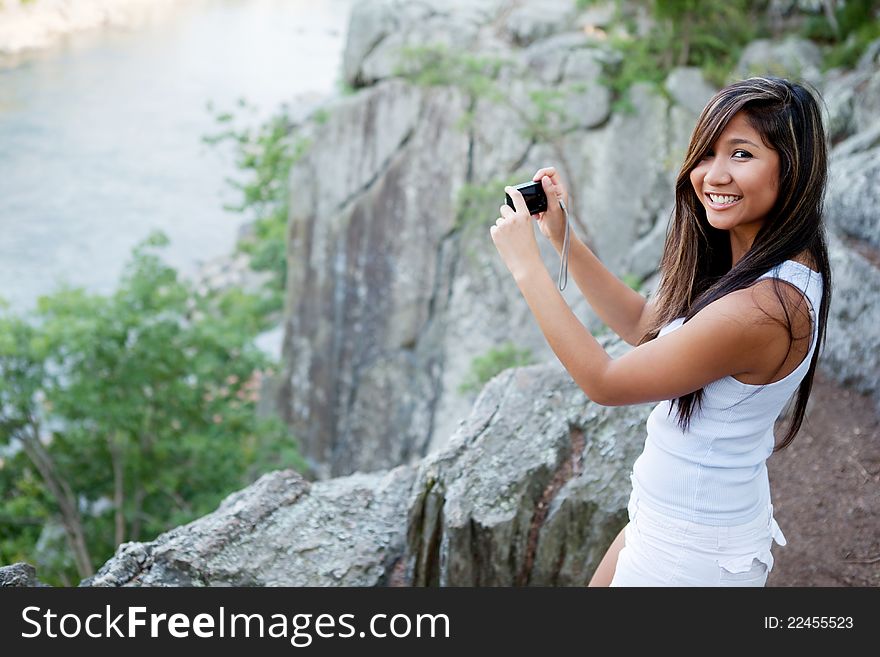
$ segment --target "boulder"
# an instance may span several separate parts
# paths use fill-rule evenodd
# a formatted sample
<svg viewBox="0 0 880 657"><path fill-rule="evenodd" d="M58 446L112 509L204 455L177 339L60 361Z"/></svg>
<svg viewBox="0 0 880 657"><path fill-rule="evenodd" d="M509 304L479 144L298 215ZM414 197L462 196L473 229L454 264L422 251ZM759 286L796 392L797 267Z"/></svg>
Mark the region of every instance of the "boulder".
<svg viewBox="0 0 880 657"><path fill-rule="evenodd" d="M403 554L406 532L406 501L416 472L404 466L387 472L357 475L311 484L290 469L268 473L248 487L227 497L215 512L164 533L151 542L124 542L95 575L83 581L79 586L375 586L387 584Z"/></svg>
<svg viewBox="0 0 880 657"><path fill-rule="evenodd" d="M880 304L876 303L880 295L880 253L860 240L836 235L831 232L828 242L833 280L833 288L825 346L820 355L820 368L843 386L871 395L876 409L880 412Z"/></svg>
<svg viewBox="0 0 880 657"><path fill-rule="evenodd" d="M736 75L743 78L760 75L770 75L804 81L814 85L821 82L822 55L818 46L811 41L792 36L780 40L760 39L750 42L743 51L735 70Z"/></svg>
<svg viewBox="0 0 880 657"><path fill-rule="evenodd" d="M626 523L632 465L643 446L647 417L653 405L602 407L590 401L557 362L507 370L493 379L482 391L471 414L444 448L430 454L420 465L409 507L406 568L406 579L414 585L465 586L585 586L614 538ZM610 351L619 354L628 348L618 340Z"/></svg>
<svg viewBox="0 0 880 657"><path fill-rule="evenodd" d="M841 144L834 152L826 191L825 210L828 223L842 234L863 242L875 249L880 249L880 214L877 209L880 198L880 120L871 130L858 133Z"/></svg>
<svg viewBox="0 0 880 657"><path fill-rule="evenodd" d="M49 585L37 580L35 568L31 565L23 562L19 562L6 566L0 566L0 587L45 587Z"/></svg>

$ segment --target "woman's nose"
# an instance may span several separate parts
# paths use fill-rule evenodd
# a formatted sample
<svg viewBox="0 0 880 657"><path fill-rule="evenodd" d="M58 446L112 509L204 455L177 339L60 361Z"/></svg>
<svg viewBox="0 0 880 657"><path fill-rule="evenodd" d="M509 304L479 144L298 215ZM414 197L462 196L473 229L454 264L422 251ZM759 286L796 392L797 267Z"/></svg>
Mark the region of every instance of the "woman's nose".
<svg viewBox="0 0 880 657"><path fill-rule="evenodd" d="M728 184L733 180L729 172L725 158L719 157L714 157L704 179L705 183L714 186L716 185L721 186Z"/></svg>

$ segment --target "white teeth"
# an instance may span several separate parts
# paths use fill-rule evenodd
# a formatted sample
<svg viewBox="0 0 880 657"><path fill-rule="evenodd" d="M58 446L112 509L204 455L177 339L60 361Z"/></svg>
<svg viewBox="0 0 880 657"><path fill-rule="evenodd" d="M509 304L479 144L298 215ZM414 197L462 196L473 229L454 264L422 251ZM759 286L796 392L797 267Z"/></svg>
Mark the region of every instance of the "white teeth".
<svg viewBox="0 0 880 657"><path fill-rule="evenodd" d="M723 195L709 194L710 199L717 204L731 204L740 199L741 197L737 196Z"/></svg>

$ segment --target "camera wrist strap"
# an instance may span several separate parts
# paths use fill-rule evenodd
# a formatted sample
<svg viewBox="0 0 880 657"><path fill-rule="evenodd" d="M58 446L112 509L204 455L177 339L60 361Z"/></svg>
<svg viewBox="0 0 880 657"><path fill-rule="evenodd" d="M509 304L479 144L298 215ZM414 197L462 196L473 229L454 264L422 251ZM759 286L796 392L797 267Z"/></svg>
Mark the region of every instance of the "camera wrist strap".
<svg viewBox="0 0 880 657"><path fill-rule="evenodd" d="M563 211L565 218L565 231L563 244L561 252L561 257L560 270L558 278L558 287L561 292L567 284L567 276L570 247L570 224L568 215L568 211L563 201L559 198L559 204Z"/></svg>

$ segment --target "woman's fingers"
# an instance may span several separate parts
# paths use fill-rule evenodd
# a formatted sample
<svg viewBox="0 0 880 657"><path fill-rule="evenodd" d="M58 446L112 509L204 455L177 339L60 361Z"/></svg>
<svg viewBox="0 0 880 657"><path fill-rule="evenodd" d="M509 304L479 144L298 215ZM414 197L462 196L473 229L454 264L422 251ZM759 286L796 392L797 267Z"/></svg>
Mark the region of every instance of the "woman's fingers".
<svg viewBox="0 0 880 657"><path fill-rule="evenodd" d="M566 194L561 178L554 167L545 167L537 171L533 178L534 181L542 181L545 192L555 194L557 198L564 198ZM548 177L549 183L543 183L544 176Z"/></svg>
<svg viewBox="0 0 880 657"><path fill-rule="evenodd" d="M554 185L546 179L543 183L543 188L548 201L552 203L553 199L563 199L564 195L564 191L561 185Z"/></svg>
<svg viewBox="0 0 880 657"><path fill-rule="evenodd" d="M542 169L535 174L534 181L541 181L546 176L549 180L550 184L555 188L562 187L562 182L561 178L554 168L550 167L551 168Z"/></svg>
<svg viewBox="0 0 880 657"><path fill-rule="evenodd" d="M546 167L538 170L533 177L533 181L539 181L545 175L549 176L552 180L556 173L555 167Z"/></svg>

